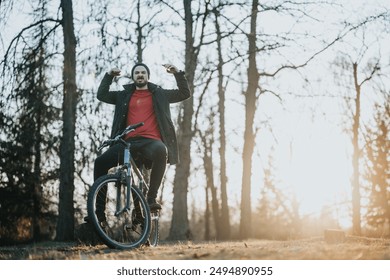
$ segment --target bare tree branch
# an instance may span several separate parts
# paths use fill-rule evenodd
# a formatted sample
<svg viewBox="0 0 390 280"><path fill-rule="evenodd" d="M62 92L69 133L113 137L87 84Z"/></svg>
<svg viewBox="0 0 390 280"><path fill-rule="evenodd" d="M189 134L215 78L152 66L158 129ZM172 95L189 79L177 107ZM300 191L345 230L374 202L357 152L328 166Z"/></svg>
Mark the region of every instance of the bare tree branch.
<svg viewBox="0 0 390 280"><path fill-rule="evenodd" d="M23 28L11 41L7 49L3 59L0 64L4 63L5 64L7 60L9 54L14 44L14 42L17 42L23 35L23 33L30 29L31 29L46 22L53 22L57 24L51 29L49 33L57 28L61 24L61 20L58 20L49 18L47 19L40 20L28 26Z"/></svg>
<svg viewBox="0 0 390 280"><path fill-rule="evenodd" d="M304 62L298 65L284 65L278 68L278 69L271 73L267 72L261 72L260 74L261 76L274 77L280 72L285 69L296 69L301 68L309 64L312 60L338 42L347 36L350 32L354 31L363 26L367 24L375 21L381 18L385 18L389 16L388 12L384 12L375 16L372 16L368 17L363 21L357 24L350 26L348 23L347 26L348 28L344 30L334 39L330 42L324 47L313 54Z"/></svg>

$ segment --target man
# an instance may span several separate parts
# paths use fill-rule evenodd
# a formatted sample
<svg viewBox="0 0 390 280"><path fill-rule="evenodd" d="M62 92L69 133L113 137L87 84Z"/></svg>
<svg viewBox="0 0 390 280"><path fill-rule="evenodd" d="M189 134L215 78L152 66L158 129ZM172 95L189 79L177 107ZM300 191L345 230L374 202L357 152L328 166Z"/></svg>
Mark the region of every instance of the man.
<svg viewBox="0 0 390 280"><path fill-rule="evenodd" d="M151 162L150 186L147 196L147 201L151 209L161 209L161 205L156 200L158 191L166 169L166 164L176 164L178 161L178 154L177 141L174 127L171 119L170 104L182 101L189 98L191 95L187 80L183 71L179 71L174 65L166 64L164 66L167 72L174 75L176 80L178 89L164 89L154 84L149 82L150 72L148 66L142 63L136 63L130 72L134 83L125 85L123 90L117 91L110 91L109 89L114 77L120 75L121 70L116 68L112 69L105 74L98 89L97 97L100 101L115 105L115 111L111 134L112 137L129 125L144 121L144 125L126 136L125 140L131 142L131 150ZM95 180L106 173L111 167L116 166L118 162L123 163L123 153L124 149L122 145L119 144L112 146L95 160L94 175Z"/></svg>

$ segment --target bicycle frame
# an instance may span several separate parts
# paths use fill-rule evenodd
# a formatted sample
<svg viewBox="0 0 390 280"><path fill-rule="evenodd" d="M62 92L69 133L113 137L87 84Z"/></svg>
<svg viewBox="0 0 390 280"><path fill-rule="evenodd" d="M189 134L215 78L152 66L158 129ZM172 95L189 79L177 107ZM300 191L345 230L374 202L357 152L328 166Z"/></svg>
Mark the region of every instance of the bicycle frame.
<svg viewBox="0 0 390 280"><path fill-rule="evenodd" d="M133 178L131 177L133 171L136 174L140 181L139 189L144 193L148 191L148 186L141 172L138 168L134 160L131 156L130 148L131 144L122 139L119 142L125 146L124 155L124 159L123 168L121 168L121 176L124 168L125 172L126 170L125 176L126 188L126 204L123 208L120 202L121 192L121 188L119 185L117 188L117 202L115 216L118 216L124 212L131 210L131 204L130 206L131 201L130 197L131 195L131 187Z"/></svg>
<svg viewBox="0 0 390 280"><path fill-rule="evenodd" d="M126 184L126 203L125 207L122 208L121 201L121 184L118 184L117 189L116 198L116 209L115 216L118 216L124 212L130 210L130 201L131 189L130 187L132 182L131 173L131 163L130 159L131 155L130 150L130 143L128 143L122 139L120 139L120 143L124 145L125 146L124 155L124 162L122 166L119 170L122 178L123 174L123 171L125 171L125 177L124 177Z"/></svg>

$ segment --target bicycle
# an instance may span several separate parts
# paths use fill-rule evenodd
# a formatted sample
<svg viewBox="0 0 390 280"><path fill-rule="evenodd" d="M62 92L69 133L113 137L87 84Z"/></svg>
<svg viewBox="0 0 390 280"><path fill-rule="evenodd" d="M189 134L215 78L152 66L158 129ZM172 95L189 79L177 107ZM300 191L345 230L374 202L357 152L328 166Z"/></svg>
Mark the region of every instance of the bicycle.
<svg viewBox="0 0 390 280"><path fill-rule="evenodd" d="M124 135L128 134L144 124L142 123L127 126L123 131L112 138L104 141L98 149L99 152L105 147L119 143L125 146L124 155L124 164L110 169L108 174L102 176L95 181L88 194L87 206L88 218L93 225L99 236L108 247L118 249L129 249L136 248L142 245L157 246L159 241L159 219L160 211L157 209L150 210L149 206L145 198L149 188L148 184L143 175L143 170L145 170L145 162L140 160L136 163L135 159L130 150L131 144L122 139Z"/></svg>

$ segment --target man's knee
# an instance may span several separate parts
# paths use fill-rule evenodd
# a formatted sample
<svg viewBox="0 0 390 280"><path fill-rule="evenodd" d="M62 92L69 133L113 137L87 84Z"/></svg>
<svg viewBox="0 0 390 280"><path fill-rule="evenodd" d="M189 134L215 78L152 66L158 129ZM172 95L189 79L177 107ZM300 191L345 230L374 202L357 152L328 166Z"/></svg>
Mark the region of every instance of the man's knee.
<svg viewBox="0 0 390 280"><path fill-rule="evenodd" d="M96 169L102 166L104 162L101 157L102 156L99 156L95 159L94 164L94 169Z"/></svg>
<svg viewBox="0 0 390 280"><path fill-rule="evenodd" d="M105 158L101 155L96 158L94 162L94 178L95 180L101 176L105 175L110 167L108 164L110 164L109 163L106 158Z"/></svg>

